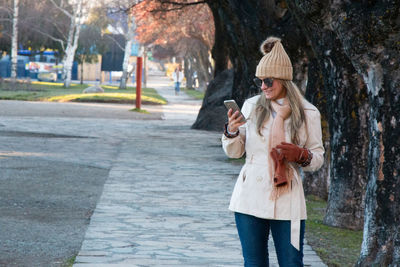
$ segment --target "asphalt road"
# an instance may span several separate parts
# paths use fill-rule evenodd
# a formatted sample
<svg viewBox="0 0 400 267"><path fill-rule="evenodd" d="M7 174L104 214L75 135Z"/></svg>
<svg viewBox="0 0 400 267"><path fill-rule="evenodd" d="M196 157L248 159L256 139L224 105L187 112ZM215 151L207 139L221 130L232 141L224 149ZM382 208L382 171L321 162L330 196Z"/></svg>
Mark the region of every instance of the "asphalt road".
<svg viewBox="0 0 400 267"><path fill-rule="evenodd" d="M110 162L104 161L100 164L94 164L84 160L86 151L101 152L101 157L113 159L118 141L100 142L99 138L88 138L84 136L77 136L59 135L52 133L33 133L26 131L8 131L3 129L8 127L2 126L0 131L0 266L59 266L79 250L90 217L95 207L110 169Z"/></svg>
<svg viewBox="0 0 400 267"><path fill-rule="evenodd" d="M101 194L110 169L118 153L122 141L127 135L124 130L134 126L136 120L161 119L162 112L154 112L150 115L127 111L133 107L126 105L55 103L11 101L0 101L0 266L61 266L69 259L77 254L81 246L87 226Z"/></svg>

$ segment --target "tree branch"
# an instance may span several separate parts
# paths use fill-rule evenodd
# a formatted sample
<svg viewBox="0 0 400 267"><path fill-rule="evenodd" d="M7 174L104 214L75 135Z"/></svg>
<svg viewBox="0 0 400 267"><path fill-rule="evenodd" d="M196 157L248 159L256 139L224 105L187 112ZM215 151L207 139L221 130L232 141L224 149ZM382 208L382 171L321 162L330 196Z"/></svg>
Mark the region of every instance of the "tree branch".
<svg viewBox="0 0 400 267"><path fill-rule="evenodd" d="M155 9L150 12L154 13L161 12L175 11L184 9L186 7L194 5L205 4L208 2L205 0L200 1L196 2L185 2L187 3L180 2L176 2L168 0L158 0L158 1L161 5L162 6L170 5L175 6L179 6L177 7L169 8L165 8L161 7L160 9Z"/></svg>
<svg viewBox="0 0 400 267"><path fill-rule="evenodd" d="M129 6L129 10L130 10L136 6L137 5L145 1L146 0L136 0L135 3L134 3Z"/></svg>
<svg viewBox="0 0 400 267"><path fill-rule="evenodd" d="M128 11L132 8L130 7L125 7L120 6L116 7L110 10L109 13L110 14L128 13Z"/></svg>
<svg viewBox="0 0 400 267"><path fill-rule="evenodd" d="M10 14L12 14L13 13L13 9L12 8L4 7L0 7L0 10L3 10Z"/></svg>
<svg viewBox="0 0 400 267"><path fill-rule="evenodd" d="M169 4L179 6L188 6L192 5L203 4L207 2L206 0L199 1L193 2L178 2L167 0L159 0L157 1L161 3L162 4Z"/></svg>
<svg viewBox="0 0 400 267"><path fill-rule="evenodd" d="M62 35L65 40L67 40L67 37L64 30L63 32L59 27L59 26L54 19L51 19L45 18L45 22L46 21L53 25L58 32Z"/></svg>
<svg viewBox="0 0 400 267"><path fill-rule="evenodd" d="M50 2L52 2L56 8L62 12L63 13L70 18L74 17L66 10L60 6L56 3L55 4L54 0L50 0ZM62 1L61 3L63 3Z"/></svg>
<svg viewBox="0 0 400 267"><path fill-rule="evenodd" d="M54 41L58 42L60 43L63 50L64 52L65 50L64 43L65 41L61 39L57 38L56 38L45 32L44 32L37 28L34 27L31 29L41 34L46 36Z"/></svg>
<svg viewBox="0 0 400 267"><path fill-rule="evenodd" d="M0 33L3 34L5 36L10 37L8 38L12 39L12 34L8 33L10 32L4 31Z"/></svg>
<svg viewBox="0 0 400 267"><path fill-rule="evenodd" d="M113 37L112 36L111 34L105 34L105 36L109 38L115 42L119 48L123 51L125 51L125 48L121 46L117 40Z"/></svg>

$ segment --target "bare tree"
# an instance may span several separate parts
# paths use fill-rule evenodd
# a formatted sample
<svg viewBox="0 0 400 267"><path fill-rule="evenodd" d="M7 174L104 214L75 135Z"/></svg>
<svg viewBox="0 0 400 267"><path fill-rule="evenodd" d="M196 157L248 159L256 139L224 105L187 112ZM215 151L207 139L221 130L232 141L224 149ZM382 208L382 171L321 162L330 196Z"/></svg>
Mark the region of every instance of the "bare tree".
<svg viewBox="0 0 400 267"><path fill-rule="evenodd" d="M0 0L0 51L9 51L9 50L11 46L10 41L12 38L12 23L13 9L11 3L8 2L10 1Z"/></svg>
<svg viewBox="0 0 400 267"><path fill-rule="evenodd" d="M136 26L134 17L132 13L132 1L129 0L119 0L115 1L110 1L104 5L107 10L106 11L107 16L111 19L110 25L114 33L120 34L124 37L125 41L124 48L117 41L113 39L111 35L107 36L115 42L124 53L122 68L122 75L119 88L122 89L126 89L126 86L129 75L129 60L131 53L132 46L135 35ZM138 1L133 1L135 3Z"/></svg>
<svg viewBox="0 0 400 267"><path fill-rule="evenodd" d="M70 19L70 25L67 38L65 47L65 51L63 59L63 73L64 87L69 88L71 81L71 73L76 50L78 45L79 35L82 26L84 22L85 17L87 14L87 9L84 8L84 4L88 2L83 0L70 0L69 5L63 1L56 3L55 0L50 0L56 8L60 11ZM68 7L72 8L71 12Z"/></svg>
<svg viewBox="0 0 400 267"><path fill-rule="evenodd" d="M64 39L66 39L66 32L68 32L68 28L69 20L64 16L60 14L59 10L56 10L51 2L47 1L40 1L40 2L25 0L18 0L18 47L30 48L34 51L42 50L48 48L63 52ZM9 0L0 0L0 50L11 54L13 30L13 1Z"/></svg>
<svg viewBox="0 0 400 267"><path fill-rule="evenodd" d="M124 34L126 41L125 43L124 56L122 68L123 73L121 79L119 88L122 89L126 89L126 84L129 76L128 75L129 58L131 54L131 49L133 41L135 29L134 17L130 14L127 15L128 24L127 31L125 35Z"/></svg>

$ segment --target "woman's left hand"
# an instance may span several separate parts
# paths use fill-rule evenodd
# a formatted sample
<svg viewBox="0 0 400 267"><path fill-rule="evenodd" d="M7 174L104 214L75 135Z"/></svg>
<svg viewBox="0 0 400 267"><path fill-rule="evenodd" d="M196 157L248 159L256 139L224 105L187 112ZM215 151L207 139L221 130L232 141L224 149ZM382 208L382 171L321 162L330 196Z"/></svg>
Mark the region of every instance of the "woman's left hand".
<svg viewBox="0 0 400 267"><path fill-rule="evenodd" d="M283 142L281 144L276 146L277 149L280 149L280 153L284 156L287 161L292 162L300 163L305 161L307 159L308 153L307 149L299 147L299 146L289 143Z"/></svg>

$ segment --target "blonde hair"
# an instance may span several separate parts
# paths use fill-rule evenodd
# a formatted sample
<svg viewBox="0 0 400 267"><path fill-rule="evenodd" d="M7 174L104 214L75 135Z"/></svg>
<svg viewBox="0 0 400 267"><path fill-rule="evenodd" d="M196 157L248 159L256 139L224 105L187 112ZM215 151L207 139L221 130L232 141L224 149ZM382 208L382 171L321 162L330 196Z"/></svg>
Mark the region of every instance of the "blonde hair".
<svg viewBox="0 0 400 267"><path fill-rule="evenodd" d="M303 96L298 88L292 81L288 80L279 80L283 86L286 90L286 95L288 99L289 104L292 111L290 116L291 120L290 126L291 138L291 142L295 144L299 144L299 139L298 132L301 127L303 123L306 123L304 110L303 103ZM260 136L263 136L261 131L264 123L270 117L272 109L271 104L271 100L267 99L262 93L256 104L255 110L257 131Z"/></svg>

